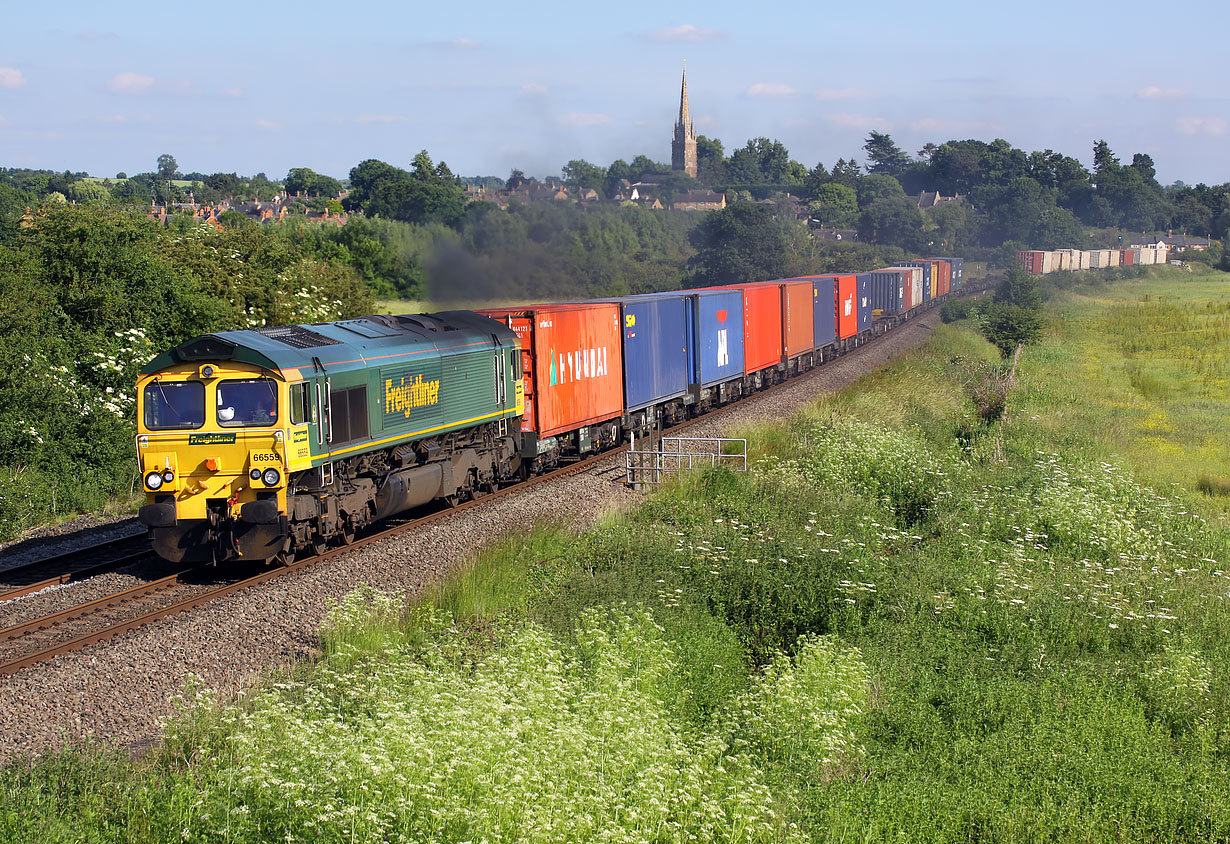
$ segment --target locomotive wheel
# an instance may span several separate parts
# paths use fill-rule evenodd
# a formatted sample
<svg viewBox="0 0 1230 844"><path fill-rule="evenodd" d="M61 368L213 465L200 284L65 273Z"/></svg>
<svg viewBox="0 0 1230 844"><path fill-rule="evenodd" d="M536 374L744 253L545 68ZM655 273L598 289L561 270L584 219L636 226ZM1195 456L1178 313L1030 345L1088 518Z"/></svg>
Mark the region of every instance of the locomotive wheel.
<svg viewBox="0 0 1230 844"><path fill-rule="evenodd" d="M343 546L347 546L352 545L355 541L355 531L352 525L347 525L342 531L339 537L340 544Z"/></svg>
<svg viewBox="0 0 1230 844"><path fill-rule="evenodd" d="M318 535L314 535L312 539L308 541L307 550L311 556L320 556L325 554L328 549L328 544L327 539Z"/></svg>
<svg viewBox="0 0 1230 844"><path fill-rule="evenodd" d="M291 542L288 538L282 550L275 555L271 561L274 565L278 565L282 566L289 565L294 562L296 555L295 550Z"/></svg>

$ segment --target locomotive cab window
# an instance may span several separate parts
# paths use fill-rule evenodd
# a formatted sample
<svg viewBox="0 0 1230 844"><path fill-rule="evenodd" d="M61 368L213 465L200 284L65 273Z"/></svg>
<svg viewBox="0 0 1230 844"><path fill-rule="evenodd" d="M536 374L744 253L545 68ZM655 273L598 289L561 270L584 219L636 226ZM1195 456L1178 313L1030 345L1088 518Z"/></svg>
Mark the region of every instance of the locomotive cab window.
<svg viewBox="0 0 1230 844"><path fill-rule="evenodd" d="M291 385L289 398L291 421L291 425L300 425L315 421L314 408L308 382L303 382Z"/></svg>
<svg viewBox="0 0 1230 844"><path fill-rule="evenodd" d="M277 396L277 384L271 378L223 381L219 383L217 389L217 418L220 425L226 427L266 427L275 423L278 417Z"/></svg>
<svg viewBox="0 0 1230 844"><path fill-rule="evenodd" d="M143 414L145 427L149 430L194 429L203 426L205 418L205 387L200 381L165 382L157 379L146 385L143 396Z"/></svg>

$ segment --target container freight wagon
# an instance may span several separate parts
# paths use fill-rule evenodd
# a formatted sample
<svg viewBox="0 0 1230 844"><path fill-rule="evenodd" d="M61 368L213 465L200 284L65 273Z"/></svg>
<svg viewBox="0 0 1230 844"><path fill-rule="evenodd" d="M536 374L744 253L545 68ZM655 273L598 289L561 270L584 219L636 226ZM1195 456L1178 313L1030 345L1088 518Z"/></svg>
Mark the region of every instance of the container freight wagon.
<svg viewBox="0 0 1230 844"><path fill-rule="evenodd" d="M1017 256L1018 265L1026 271L1035 274L1048 274L1054 271L1053 262L1053 253L1039 250L1018 251Z"/></svg>
<svg viewBox="0 0 1230 844"><path fill-rule="evenodd" d="M521 426L523 460L541 458L543 465L554 465L560 458L614 445L620 439L619 418L624 411L622 342L620 305L613 303L586 303L582 304L550 304L519 308L500 308L477 311L507 325L519 338L522 350L522 376L525 408Z"/></svg>
<svg viewBox="0 0 1230 844"><path fill-rule="evenodd" d="M1105 250L1093 250L1090 252L1091 258L1091 268L1097 269L1111 267L1119 265L1119 254L1118 250Z"/></svg>
<svg viewBox="0 0 1230 844"><path fill-rule="evenodd" d="M836 338L841 341L858 335L857 276L849 273L849 275L820 275L809 277L813 280L830 279L834 280L834 305Z"/></svg>
<svg viewBox="0 0 1230 844"><path fill-rule="evenodd" d="M782 318L782 352L781 363L785 364L788 372L809 368L813 363L810 357L816 347L814 336L814 304L815 292L813 280L808 278L778 280L761 283L779 289Z"/></svg>
<svg viewBox="0 0 1230 844"><path fill-rule="evenodd" d="M929 259L933 265L933 298L939 298L945 296L951 291L951 265L946 261L942 259Z"/></svg>
<svg viewBox="0 0 1230 844"><path fill-rule="evenodd" d="M688 305L690 362L690 387L695 402L702 406L726 403L740 394L741 379L745 372L744 319L744 298L741 290L707 288L686 292Z"/></svg>
<svg viewBox="0 0 1230 844"><path fill-rule="evenodd" d="M707 289L732 290L741 291L743 298L743 319L744 371L747 376L768 368L777 366L782 362L783 352L782 346L783 316L780 288L774 283L757 282Z"/></svg>
<svg viewBox="0 0 1230 844"><path fill-rule="evenodd" d="M905 284L907 268L877 270L859 275L860 280L865 277L869 280L872 318L882 317L886 318L900 314L905 308ZM912 272L908 273L912 279Z"/></svg>
<svg viewBox="0 0 1230 844"><path fill-rule="evenodd" d="M814 347L818 350L834 345L837 339L836 302L836 277L813 277L813 305ZM821 352L822 359L828 356Z"/></svg>
<svg viewBox="0 0 1230 844"><path fill-rule="evenodd" d="M922 268L915 266L904 266L899 265L885 268L884 272L896 272L901 275L903 284L902 307L904 312L908 312L922 305Z"/></svg>
<svg viewBox="0 0 1230 844"><path fill-rule="evenodd" d="M946 257L938 256L931 259L947 262L950 268L950 285L951 289L958 290L964 285L964 259L955 257Z"/></svg>
<svg viewBox="0 0 1230 844"><path fill-rule="evenodd" d="M858 333L862 334L871 330L872 326L872 309L871 278L866 274L858 274L856 278L856 296Z"/></svg>
<svg viewBox="0 0 1230 844"><path fill-rule="evenodd" d="M929 261L908 261L902 263L902 266L908 266L917 267L922 269L922 279L921 286L922 294L920 304L928 304L933 298L935 278L934 277L934 263Z"/></svg>
<svg viewBox="0 0 1230 844"><path fill-rule="evenodd" d="M686 407L692 400L690 393L693 354L691 346L694 337L691 322L692 302L684 292L622 297L614 300L620 307L623 369L624 407L627 427L645 429L651 427L659 416L672 425L686 419Z"/></svg>

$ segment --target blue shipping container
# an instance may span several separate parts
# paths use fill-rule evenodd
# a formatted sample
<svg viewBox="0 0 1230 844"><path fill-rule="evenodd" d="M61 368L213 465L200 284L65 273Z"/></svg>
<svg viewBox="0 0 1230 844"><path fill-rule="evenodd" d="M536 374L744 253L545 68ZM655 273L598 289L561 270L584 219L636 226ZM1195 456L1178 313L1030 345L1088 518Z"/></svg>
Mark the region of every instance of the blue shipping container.
<svg viewBox="0 0 1230 844"><path fill-rule="evenodd" d="M742 376L744 372L744 317L743 294L741 290L685 291L690 308L688 326L691 355L691 382L695 385L705 387Z"/></svg>
<svg viewBox="0 0 1230 844"><path fill-rule="evenodd" d="M688 392L691 356L688 344L688 308L685 293L673 293L623 297L617 300L621 305L624 372L624 410L631 411L684 395Z"/></svg>
<svg viewBox="0 0 1230 844"><path fill-rule="evenodd" d="M814 325L815 347L819 348L834 343L836 339L836 279L830 278L814 279Z"/></svg>
<svg viewBox="0 0 1230 844"><path fill-rule="evenodd" d="M870 329L872 321L872 281L870 274L864 273L856 276L858 330L859 334Z"/></svg>
<svg viewBox="0 0 1230 844"><path fill-rule="evenodd" d="M901 313L904 307L904 281L900 272L888 270L877 270L865 274L871 279L871 303L872 309L881 311L881 315L893 315Z"/></svg>
<svg viewBox="0 0 1230 844"><path fill-rule="evenodd" d="M922 268L923 290L922 302L925 303L930 301L932 297L932 271L933 265L926 262L911 262L907 261L898 265L903 266L910 266Z"/></svg>

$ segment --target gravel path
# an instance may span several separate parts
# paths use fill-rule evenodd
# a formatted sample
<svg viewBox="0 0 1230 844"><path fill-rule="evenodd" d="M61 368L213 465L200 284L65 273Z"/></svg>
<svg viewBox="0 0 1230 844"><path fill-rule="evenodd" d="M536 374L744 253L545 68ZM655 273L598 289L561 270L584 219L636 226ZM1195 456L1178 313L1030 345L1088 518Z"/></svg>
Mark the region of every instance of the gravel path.
<svg viewBox="0 0 1230 844"><path fill-rule="evenodd" d="M640 497L621 485L623 457L614 455L591 470L503 498L486 506L460 512L418 530L172 618L122 637L0 679L0 763L91 738L138 748L157 740L163 720L174 710L171 701L193 674L225 700L259 680L267 669L317 656L317 633L328 606L362 582L386 590L416 591L472 558L478 546L537 525L556 521L583 530L609 509L630 507ZM717 436L728 428L791 415L818 395L841 388L905 351L924 342L939 319L935 309L855 354L844 356L775 393L688 430L688 436Z"/></svg>

